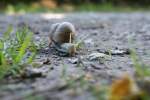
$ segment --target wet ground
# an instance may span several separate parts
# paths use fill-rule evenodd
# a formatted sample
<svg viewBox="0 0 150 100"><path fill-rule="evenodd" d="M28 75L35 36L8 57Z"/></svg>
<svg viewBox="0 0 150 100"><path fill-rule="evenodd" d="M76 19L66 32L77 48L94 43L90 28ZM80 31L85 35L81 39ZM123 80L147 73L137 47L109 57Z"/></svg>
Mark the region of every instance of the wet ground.
<svg viewBox="0 0 150 100"><path fill-rule="evenodd" d="M134 47L138 55L140 56L144 63L149 64L150 57L148 55L150 48L150 13L77 13L67 14L61 13L63 14L38 14L16 15L0 15L0 34L4 33L7 29L9 25L13 25L15 31L19 27L26 24L34 34L34 38L38 41L48 41L48 34L50 30L50 26L54 23L59 22L68 21L74 24L76 28L77 34L78 39L82 38L86 45L81 48L74 57L61 57L55 54L53 50L49 50L46 48L38 54L35 61L38 62L43 62L47 59L49 59L49 63L44 64L41 66L34 69L39 71L42 73L41 77L27 78L10 80L6 80L0 84L0 99L3 100L51 100L81 100L94 99L94 96L90 92L90 90L82 90L82 88L77 85L77 89L73 89L66 86L67 82L65 80L66 76L69 78L68 81L75 80L74 83L77 84L81 76L84 75L91 81L87 81L93 85L98 84L111 84L112 80L120 77L123 73L127 73L130 75L134 75L134 68L130 58L130 54L126 53L122 54L118 54L112 55L111 59L107 59L101 63L98 61L92 61L87 58L90 54L104 51L115 50L123 50L127 51L130 47ZM134 41L130 44L129 40Z"/></svg>

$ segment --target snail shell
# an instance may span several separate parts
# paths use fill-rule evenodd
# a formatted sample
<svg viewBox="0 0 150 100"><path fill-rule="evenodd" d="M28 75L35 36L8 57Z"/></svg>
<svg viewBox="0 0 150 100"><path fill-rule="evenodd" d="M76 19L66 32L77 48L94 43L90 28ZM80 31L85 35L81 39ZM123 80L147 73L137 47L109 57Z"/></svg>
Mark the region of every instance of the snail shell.
<svg viewBox="0 0 150 100"><path fill-rule="evenodd" d="M49 37L51 41L59 44L66 43L72 43L74 39L75 35L76 31L75 33L75 29L74 25L68 22L64 22L60 23L57 23L52 25L51 30Z"/></svg>

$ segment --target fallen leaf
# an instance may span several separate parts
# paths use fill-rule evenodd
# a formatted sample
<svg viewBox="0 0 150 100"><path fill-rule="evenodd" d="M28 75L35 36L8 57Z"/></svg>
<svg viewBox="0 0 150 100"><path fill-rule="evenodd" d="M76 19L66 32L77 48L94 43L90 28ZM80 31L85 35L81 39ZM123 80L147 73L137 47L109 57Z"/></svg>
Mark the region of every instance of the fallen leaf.
<svg viewBox="0 0 150 100"><path fill-rule="evenodd" d="M117 49L115 50L110 50L110 53L113 55L119 55L130 54L130 51L128 49L124 50Z"/></svg>
<svg viewBox="0 0 150 100"><path fill-rule="evenodd" d="M110 57L110 56L103 53L93 53L89 55L88 58L90 60L99 60L100 58L109 59Z"/></svg>
<svg viewBox="0 0 150 100"><path fill-rule="evenodd" d="M86 73L84 79L87 81L93 80L93 75L92 77L91 73L87 73L87 75Z"/></svg>
<svg viewBox="0 0 150 100"><path fill-rule="evenodd" d="M122 79L116 80L114 81L111 87L110 93L109 100L140 100L136 98L140 98L140 93L134 81L127 75L126 75L121 78Z"/></svg>
<svg viewBox="0 0 150 100"><path fill-rule="evenodd" d="M73 59L68 59L69 63L76 64L80 61L79 60L78 58L71 58Z"/></svg>

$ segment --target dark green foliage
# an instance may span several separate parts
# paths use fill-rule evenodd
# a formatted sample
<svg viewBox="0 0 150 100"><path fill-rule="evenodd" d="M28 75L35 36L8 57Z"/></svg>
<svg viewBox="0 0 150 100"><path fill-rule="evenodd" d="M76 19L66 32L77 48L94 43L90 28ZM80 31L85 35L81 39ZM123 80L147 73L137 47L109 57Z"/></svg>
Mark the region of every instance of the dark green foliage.
<svg viewBox="0 0 150 100"><path fill-rule="evenodd" d="M40 1L38 0L1 0L0 3L3 4L8 4L9 3L13 4L24 3L29 4L33 2Z"/></svg>
<svg viewBox="0 0 150 100"><path fill-rule="evenodd" d="M146 6L150 5L150 0L56 0L58 4L64 4L68 3L77 5L81 5L87 3L100 4L107 3L105 4L110 3L114 5L125 5L140 6Z"/></svg>
<svg viewBox="0 0 150 100"><path fill-rule="evenodd" d="M114 5L125 5L140 6L146 6L150 5L150 0L49 0L52 1L59 5L64 4L68 3L67 4L81 5L86 3L101 4L106 3L110 3ZM45 0L1 0L0 3L1 6L5 6L9 4L16 5L21 3L26 4L30 4L34 2L40 2Z"/></svg>

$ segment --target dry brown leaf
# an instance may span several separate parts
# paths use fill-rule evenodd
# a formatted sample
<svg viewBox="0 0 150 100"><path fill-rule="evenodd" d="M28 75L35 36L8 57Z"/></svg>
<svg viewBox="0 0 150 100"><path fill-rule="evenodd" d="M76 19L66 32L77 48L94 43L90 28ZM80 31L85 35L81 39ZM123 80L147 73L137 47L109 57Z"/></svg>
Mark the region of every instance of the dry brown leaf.
<svg viewBox="0 0 150 100"><path fill-rule="evenodd" d="M92 77L91 73L87 73L84 78L87 82L88 81L93 80L93 75Z"/></svg>
<svg viewBox="0 0 150 100"><path fill-rule="evenodd" d="M137 87L136 86L135 82L127 75L123 76L121 79L114 81L111 87L110 93L109 100L139 100L136 98L139 98L140 94Z"/></svg>

